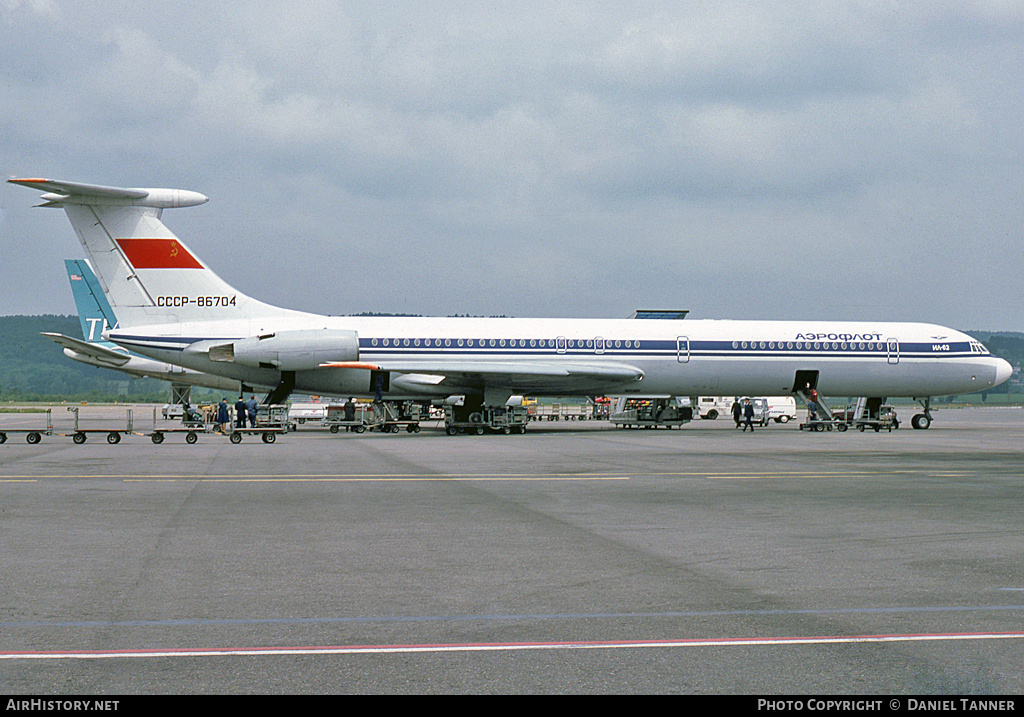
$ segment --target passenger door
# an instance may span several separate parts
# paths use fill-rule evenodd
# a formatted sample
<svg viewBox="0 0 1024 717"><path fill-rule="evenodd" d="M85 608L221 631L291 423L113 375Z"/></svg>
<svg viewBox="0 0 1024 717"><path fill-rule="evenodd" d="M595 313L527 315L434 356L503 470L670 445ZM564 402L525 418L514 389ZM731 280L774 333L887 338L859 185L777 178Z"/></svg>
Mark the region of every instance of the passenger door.
<svg viewBox="0 0 1024 717"><path fill-rule="evenodd" d="M682 336L677 337L677 361L681 363L688 363L690 358L690 353L688 337Z"/></svg>

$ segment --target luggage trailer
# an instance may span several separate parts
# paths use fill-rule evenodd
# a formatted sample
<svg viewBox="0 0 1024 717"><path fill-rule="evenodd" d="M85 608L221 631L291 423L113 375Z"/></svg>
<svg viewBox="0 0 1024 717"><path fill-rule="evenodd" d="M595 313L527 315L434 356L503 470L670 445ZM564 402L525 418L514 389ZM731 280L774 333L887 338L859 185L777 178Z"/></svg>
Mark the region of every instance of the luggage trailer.
<svg viewBox="0 0 1024 717"><path fill-rule="evenodd" d="M6 442L8 434L25 433L28 444L36 444L40 442L43 435L70 436L75 444L84 444L90 434L106 434L108 444L116 444L120 442L121 436L133 433L133 414L131 408L126 409L125 429L95 428L86 428L81 425L78 406L70 406L66 409L74 415L74 425L71 431L67 432L59 431L54 429L52 418L52 409L46 409L46 427L42 429L30 428L6 428L0 429L0 444Z"/></svg>
<svg viewBox="0 0 1024 717"><path fill-rule="evenodd" d="M407 433L419 433L423 412L419 404L410 402L400 405L393 402L375 402L369 408L364 404L357 405L355 417L351 420L344 419L344 407L340 405L328 405L326 416L321 423L333 433L338 433L343 426L349 432L362 433L368 430L376 430L382 433L399 433L403 427Z"/></svg>
<svg viewBox="0 0 1024 717"><path fill-rule="evenodd" d="M15 434L24 433L28 444L38 444L43 435L53 435L54 431L52 421L52 409L46 409L46 426L44 429L30 428L6 428L0 429L0 445L6 442L9 434Z"/></svg>
<svg viewBox="0 0 1024 717"><path fill-rule="evenodd" d="M74 414L74 428L72 434L57 434L60 435L71 435L74 443L79 444L85 443L89 434L106 434L108 444L116 444L120 442L122 435L129 435L133 433L133 412L131 408L126 409L126 426L124 430L119 430L84 428L80 426L80 418L79 413L80 407L76 406L70 406L66 409Z"/></svg>
<svg viewBox="0 0 1024 717"><path fill-rule="evenodd" d="M236 428L233 421L228 424L227 436L232 444L241 443L244 434L258 435L265 444L275 443L277 435L288 432L288 407L284 405L272 405L266 407L266 416L258 426L243 428ZM154 430L147 434L154 444L162 444L166 434L184 433L186 444L196 444L199 434L220 434L216 429L219 424L184 415L180 426L172 428L157 427L157 412L154 408L153 420Z"/></svg>
<svg viewBox="0 0 1024 717"><path fill-rule="evenodd" d="M482 407L480 409L467 412L463 407L446 404L444 408L446 435L453 436L463 433L480 436L489 431L506 435L513 434L525 434L529 418L527 407L521 406Z"/></svg>

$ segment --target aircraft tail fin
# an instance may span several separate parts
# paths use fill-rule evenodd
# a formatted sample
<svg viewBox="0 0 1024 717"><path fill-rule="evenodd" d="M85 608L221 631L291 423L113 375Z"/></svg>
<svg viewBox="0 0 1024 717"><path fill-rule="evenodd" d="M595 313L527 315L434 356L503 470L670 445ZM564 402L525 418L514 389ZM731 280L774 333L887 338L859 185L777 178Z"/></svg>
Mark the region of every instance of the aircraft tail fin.
<svg viewBox="0 0 1024 717"><path fill-rule="evenodd" d="M65 263L69 281L82 329L83 338L90 342L101 342L103 331L116 327L116 318L87 260L81 259L67 259Z"/></svg>
<svg viewBox="0 0 1024 717"><path fill-rule="evenodd" d="M44 179L10 179L11 183L45 191L40 206L64 209L95 271L99 284L122 328L130 326L280 316L295 313L259 302L240 292L222 280L161 222L163 209L201 205L209 200L199 193L174 189L126 189Z"/></svg>

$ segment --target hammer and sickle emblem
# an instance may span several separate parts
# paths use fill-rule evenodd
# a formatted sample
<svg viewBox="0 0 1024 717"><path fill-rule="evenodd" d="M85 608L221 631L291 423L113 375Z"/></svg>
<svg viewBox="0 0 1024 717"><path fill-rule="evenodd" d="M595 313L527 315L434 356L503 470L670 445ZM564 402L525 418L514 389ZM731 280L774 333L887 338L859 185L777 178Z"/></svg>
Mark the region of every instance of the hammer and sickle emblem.
<svg viewBox="0 0 1024 717"><path fill-rule="evenodd" d="M178 248L176 242L172 242L171 245L170 255L172 258L177 256L178 254Z"/></svg>

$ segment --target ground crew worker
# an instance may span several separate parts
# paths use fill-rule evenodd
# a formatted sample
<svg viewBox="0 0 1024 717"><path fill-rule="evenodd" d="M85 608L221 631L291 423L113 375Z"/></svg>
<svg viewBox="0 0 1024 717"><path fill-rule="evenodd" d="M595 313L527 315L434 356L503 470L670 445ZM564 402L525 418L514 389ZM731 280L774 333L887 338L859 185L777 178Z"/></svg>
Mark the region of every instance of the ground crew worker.
<svg viewBox="0 0 1024 717"><path fill-rule="evenodd" d="M754 410L749 398L744 399L744 407L743 411L745 420L743 428L743 433L749 427L752 433L754 429L752 421Z"/></svg>

